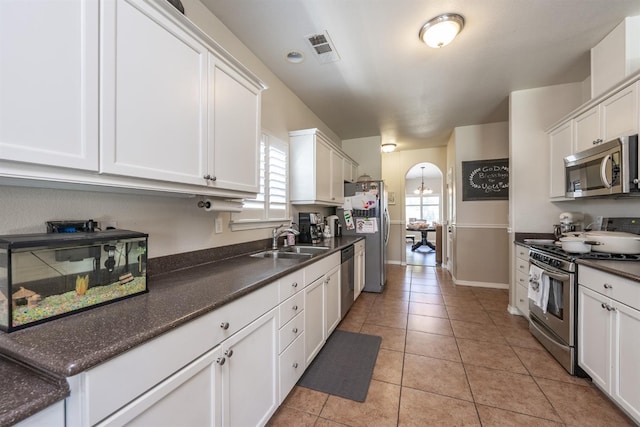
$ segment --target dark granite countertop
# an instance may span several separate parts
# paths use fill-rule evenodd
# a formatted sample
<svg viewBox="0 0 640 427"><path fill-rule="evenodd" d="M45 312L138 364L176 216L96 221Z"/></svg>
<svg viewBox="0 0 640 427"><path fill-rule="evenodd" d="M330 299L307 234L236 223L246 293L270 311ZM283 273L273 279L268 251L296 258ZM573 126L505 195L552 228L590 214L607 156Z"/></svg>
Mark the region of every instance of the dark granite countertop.
<svg viewBox="0 0 640 427"><path fill-rule="evenodd" d="M2 398L0 402L0 426L12 425L45 408L63 399L69 395L69 387L66 381L47 376L8 360L0 357L0 378L2 378Z"/></svg>
<svg viewBox="0 0 640 427"><path fill-rule="evenodd" d="M27 417L68 396L69 390L64 378L79 374L130 349L247 294L277 279L331 254L361 239L358 235L323 240L322 245L332 249L309 259L286 259L258 258L240 255L191 267L149 276L148 293L11 333L0 333L0 353L19 362L51 376L52 380L33 387L30 395L20 394L21 386L39 375L24 367L11 363L0 365L0 374L3 379L2 401L11 403L12 409L5 415L4 406L0 406L0 425L11 424ZM54 393L49 387L56 389Z"/></svg>
<svg viewBox="0 0 640 427"><path fill-rule="evenodd" d="M578 259L576 264L587 266L639 282L638 284L640 287L640 262L632 261L593 260L587 259ZM579 273L579 266L578 271Z"/></svg>

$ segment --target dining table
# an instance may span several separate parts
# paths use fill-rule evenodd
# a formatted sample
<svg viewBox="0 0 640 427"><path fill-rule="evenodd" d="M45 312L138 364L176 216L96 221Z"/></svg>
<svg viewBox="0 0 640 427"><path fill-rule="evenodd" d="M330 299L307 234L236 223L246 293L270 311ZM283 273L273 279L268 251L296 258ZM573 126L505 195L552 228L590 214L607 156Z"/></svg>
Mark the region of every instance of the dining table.
<svg viewBox="0 0 640 427"><path fill-rule="evenodd" d="M436 251L436 247L433 243L429 242L427 237L429 232L435 232L437 228L433 227L421 228L417 228L407 227L406 229L407 231L420 232L421 234L421 239L412 245L411 250L412 251L418 250L417 249L422 246L426 246L432 250Z"/></svg>

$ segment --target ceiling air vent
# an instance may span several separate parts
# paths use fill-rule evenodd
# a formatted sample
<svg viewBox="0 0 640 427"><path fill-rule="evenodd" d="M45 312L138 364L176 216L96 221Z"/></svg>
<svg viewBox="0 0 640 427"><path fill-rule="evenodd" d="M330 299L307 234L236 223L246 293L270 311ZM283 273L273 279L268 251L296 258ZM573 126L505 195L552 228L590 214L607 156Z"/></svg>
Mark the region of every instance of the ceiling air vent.
<svg viewBox="0 0 640 427"><path fill-rule="evenodd" d="M340 58L327 32L325 31L319 34L314 34L306 36L306 38L310 44L312 48L316 54L316 58L318 59L320 63L326 63L335 62L339 60Z"/></svg>

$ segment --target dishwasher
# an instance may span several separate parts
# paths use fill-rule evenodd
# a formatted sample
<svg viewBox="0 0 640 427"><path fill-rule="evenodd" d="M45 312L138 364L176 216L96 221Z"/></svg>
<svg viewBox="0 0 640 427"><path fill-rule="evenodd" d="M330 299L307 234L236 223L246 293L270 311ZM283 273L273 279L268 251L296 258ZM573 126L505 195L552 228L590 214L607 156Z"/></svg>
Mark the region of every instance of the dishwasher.
<svg viewBox="0 0 640 427"><path fill-rule="evenodd" d="M341 319L344 318L354 301L354 246L351 245L341 250L341 292Z"/></svg>

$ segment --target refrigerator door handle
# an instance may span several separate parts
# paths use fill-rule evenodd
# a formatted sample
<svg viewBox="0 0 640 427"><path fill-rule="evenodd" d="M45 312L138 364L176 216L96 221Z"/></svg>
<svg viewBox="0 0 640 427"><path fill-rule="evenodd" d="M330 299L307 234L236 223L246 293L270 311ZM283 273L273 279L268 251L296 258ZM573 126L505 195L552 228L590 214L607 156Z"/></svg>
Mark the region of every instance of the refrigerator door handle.
<svg viewBox="0 0 640 427"><path fill-rule="evenodd" d="M384 212L385 222L385 236L384 241L385 247L387 244L389 239L390 233L390 216L387 209L385 208Z"/></svg>

